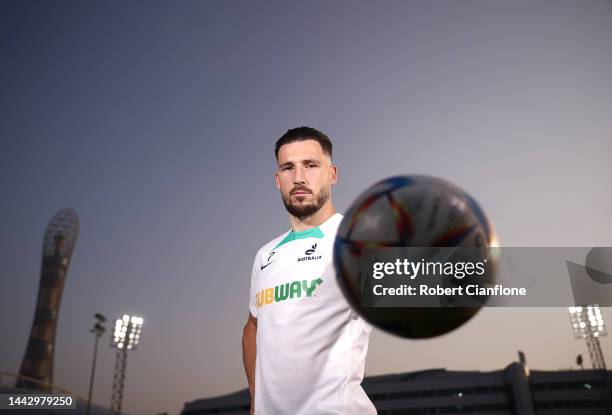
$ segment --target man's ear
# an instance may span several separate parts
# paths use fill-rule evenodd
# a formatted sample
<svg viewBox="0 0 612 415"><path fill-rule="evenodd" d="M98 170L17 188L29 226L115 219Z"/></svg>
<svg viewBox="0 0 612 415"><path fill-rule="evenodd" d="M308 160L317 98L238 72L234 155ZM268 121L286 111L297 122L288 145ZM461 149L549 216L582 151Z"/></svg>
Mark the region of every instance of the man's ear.
<svg viewBox="0 0 612 415"><path fill-rule="evenodd" d="M331 165L330 170L331 180L331 184L336 184L337 182L338 177L337 176L337 166L335 165Z"/></svg>
<svg viewBox="0 0 612 415"><path fill-rule="evenodd" d="M280 190L280 181L278 176L278 172L275 172L274 175L275 180L275 184L278 190Z"/></svg>

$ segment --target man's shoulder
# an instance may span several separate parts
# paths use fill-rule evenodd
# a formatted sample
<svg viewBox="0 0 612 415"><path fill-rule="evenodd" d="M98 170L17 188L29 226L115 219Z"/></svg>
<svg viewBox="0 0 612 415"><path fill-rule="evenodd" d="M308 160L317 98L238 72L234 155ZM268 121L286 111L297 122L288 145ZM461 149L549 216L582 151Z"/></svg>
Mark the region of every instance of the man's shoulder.
<svg viewBox="0 0 612 415"><path fill-rule="evenodd" d="M289 232L290 231L286 231L276 237L265 244L258 250L257 255L269 253L276 248L281 241L286 237Z"/></svg>
<svg viewBox="0 0 612 415"><path fill-rule="evenodd" d="M344 217L341 213L336 213L329 218L326 222L319 226L321 230L322 230L323 234L328 236L335 237L336 234Z"/></svg>

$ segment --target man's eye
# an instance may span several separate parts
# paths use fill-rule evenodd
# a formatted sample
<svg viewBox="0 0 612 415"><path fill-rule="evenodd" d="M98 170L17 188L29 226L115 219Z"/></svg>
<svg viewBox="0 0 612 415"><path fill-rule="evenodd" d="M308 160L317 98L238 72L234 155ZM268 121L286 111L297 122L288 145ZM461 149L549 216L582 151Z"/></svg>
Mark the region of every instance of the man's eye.
<svg viewBox="0 0 612 415"><path fill-rule="evenodd" d="M312 168L312 167L316 167L319 166L315 163L311 163L307 164L307 167Z"/></svg>
<svg viewBox="0 0 612 415"><path fill-rule="evenodd" d="M292 166L286 166L281 169L283 171L287 171L292 169Z"/></svg>

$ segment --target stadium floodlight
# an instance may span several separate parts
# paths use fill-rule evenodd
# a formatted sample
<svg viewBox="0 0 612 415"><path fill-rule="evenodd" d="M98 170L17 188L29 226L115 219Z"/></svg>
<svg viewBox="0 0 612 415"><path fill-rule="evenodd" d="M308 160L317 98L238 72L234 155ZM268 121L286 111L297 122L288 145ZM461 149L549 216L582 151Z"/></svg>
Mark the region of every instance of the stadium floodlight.
<svg viewBox="0 0 612 415"><path fill-rule="evenodd" d="M113 336L111 338L111 346L117 349L111 403L111 413L120 415L122 402L128 351L134 350L138 347L143 323L143 318L138 316L132 316L126 314L115 320Z"/></svg>
<svg viewBox="0 0 612 415"><path fill-rule="evenodd" d="M606 369L606 367L599 339L602 336L608 335L599 306L596 304L593 305L569 307L570 322L572 327L575 338L580 339L586 339L588 349L594 369Z"/></svg>
<svg viewBox="0 0 612 415"><path fill-rule="evenodd" d="M111 345L118 349L135 350L138 345L143 322L142 317L130 316L126 314L121 318L117 318L115 322L114 335L112 339Z"/></svg>

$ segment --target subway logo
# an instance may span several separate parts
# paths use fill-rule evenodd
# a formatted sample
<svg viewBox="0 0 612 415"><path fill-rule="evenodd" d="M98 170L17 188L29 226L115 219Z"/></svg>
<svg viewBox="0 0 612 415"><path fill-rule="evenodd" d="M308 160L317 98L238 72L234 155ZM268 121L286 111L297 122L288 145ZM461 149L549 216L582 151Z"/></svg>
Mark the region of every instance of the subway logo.
<svg viewBox="0 0 612 415"><path fill-rule="evenodd" d="M298 280L278 285L274 287L264 289L256 293L256 305L258 308L276 302L281 302L289 299L300 298L304 296L311 297L316 288L324 281L320 278L317 278L310 281L306 280Z"/></svg>

